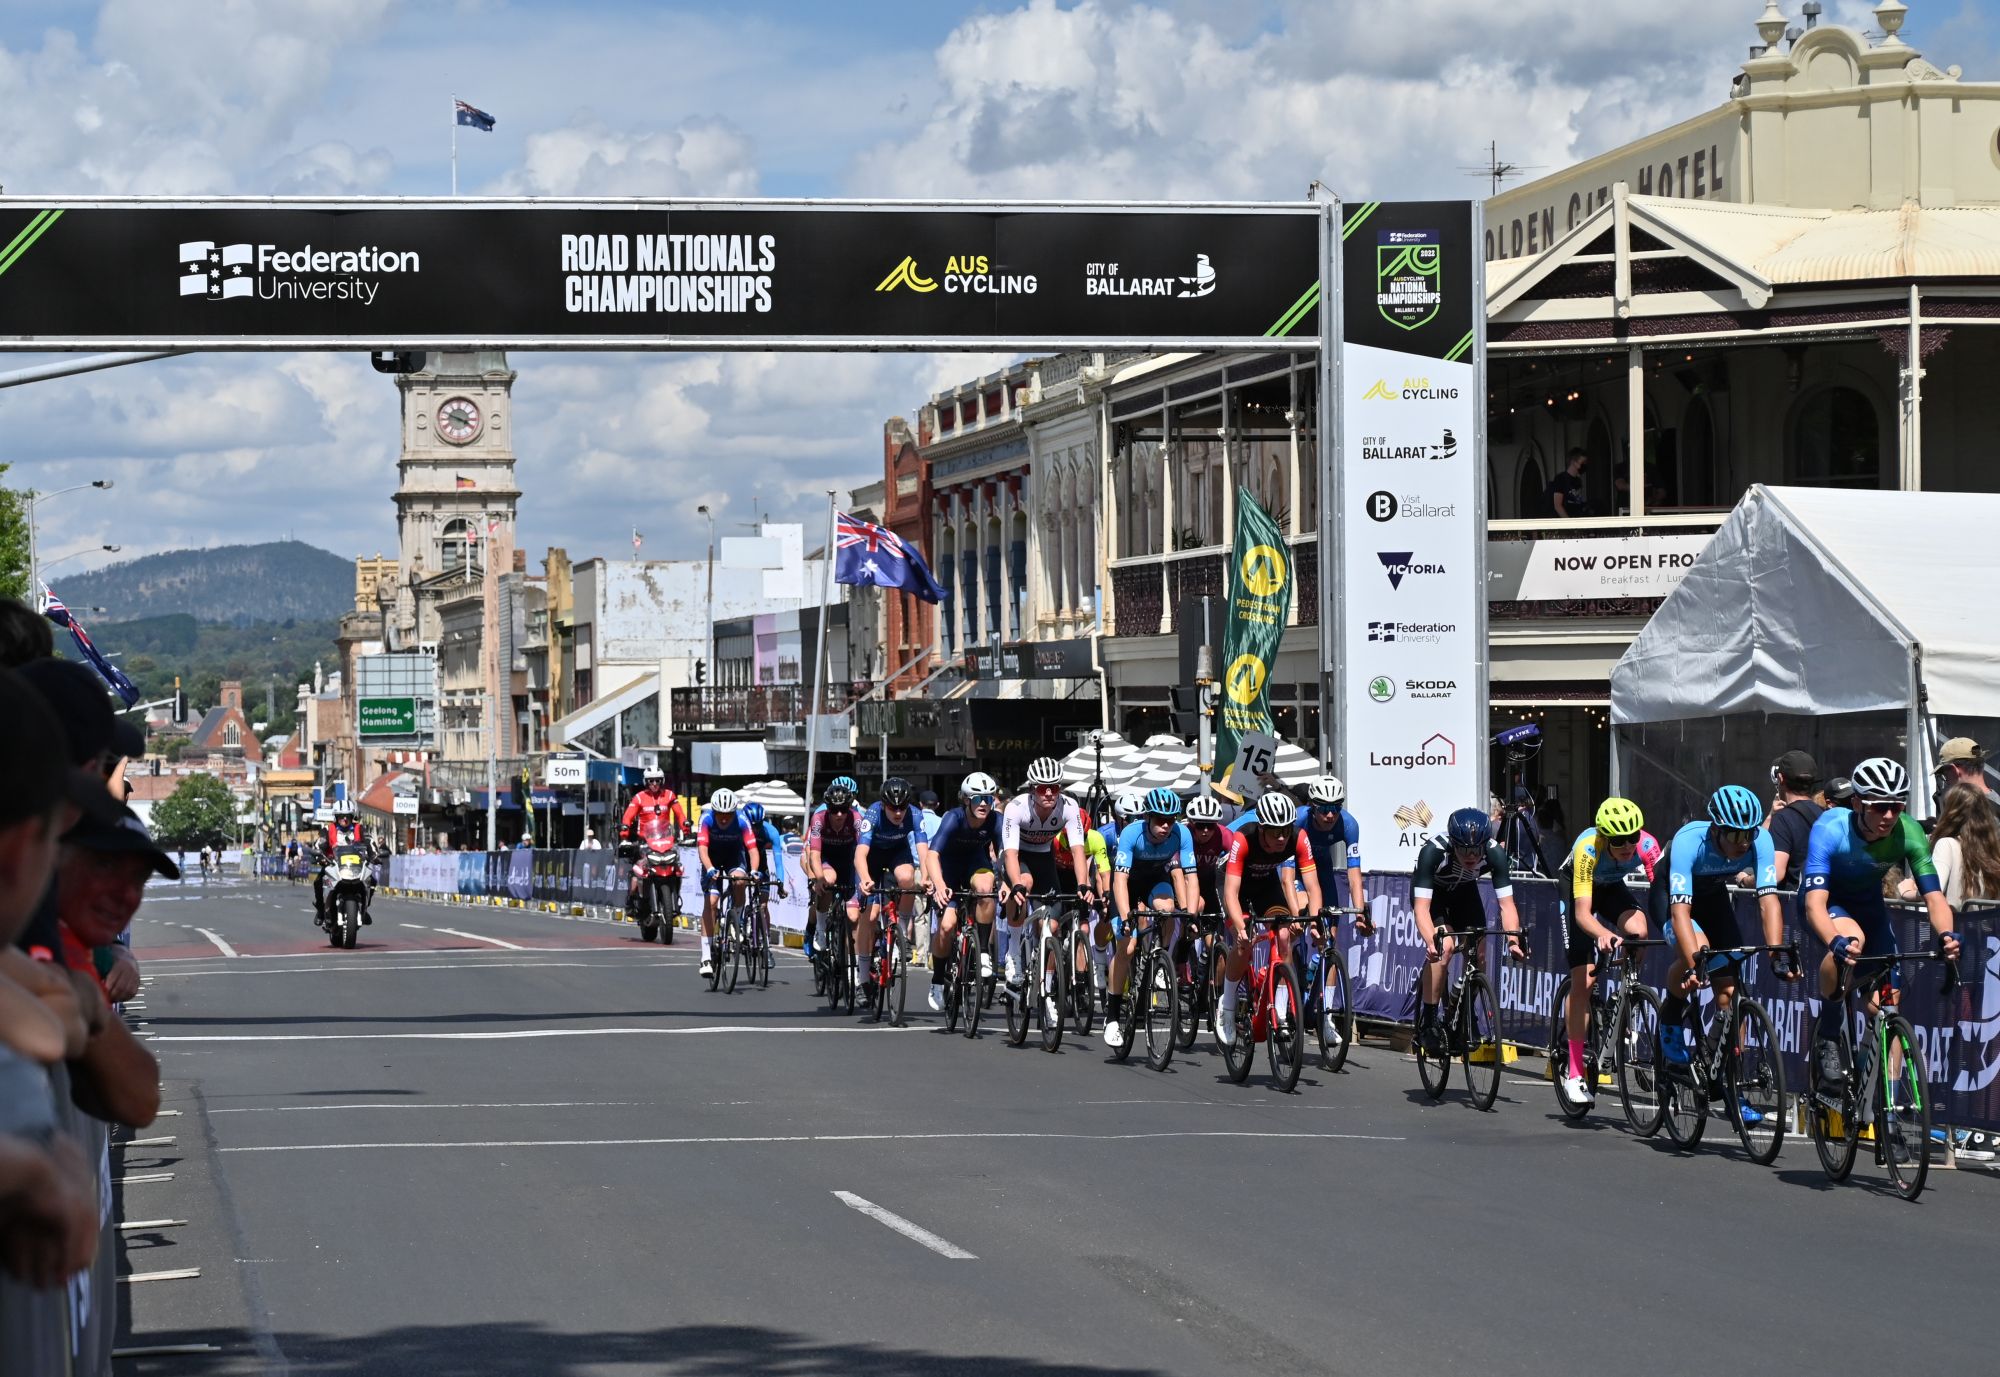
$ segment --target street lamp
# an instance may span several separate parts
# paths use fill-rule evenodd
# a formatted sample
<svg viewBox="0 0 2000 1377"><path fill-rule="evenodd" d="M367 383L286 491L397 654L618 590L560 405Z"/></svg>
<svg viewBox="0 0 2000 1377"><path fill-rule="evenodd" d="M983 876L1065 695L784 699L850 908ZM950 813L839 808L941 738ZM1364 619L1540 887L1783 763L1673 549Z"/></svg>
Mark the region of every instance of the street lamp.
<svg viewBox="0 0 2000 1377"><path fill-rule="evenodd" d="M40 583L41 567L38 558L38 544L36 510L40 502L69 493L86 489L110 490L114 485L112 480L94 480L45 493L27 492L25 504L28 518L30 553L30 580L29 593L31 605L38 611L45 609Z"/></svg>
<svg viewBox="0 0 2000 1377"><path fill-rule="evenodd" d="M71 552L38 567L35 577L39 581L40 573L68 560L91 554L104 552L117 553L123 549L120 544L103 544L95 547L88 547Z"/></svg>
<svg viewBox="0 0 2000 1377"><path fill-rule="evenodd" d="M708 504L699 504L696 511L707 518L708 528L706 615L707 622L706 645L706 670L708 675L715 676L719 684L719 668L715 660L715 626L713 612L715 543L714 515Z"/></svg>

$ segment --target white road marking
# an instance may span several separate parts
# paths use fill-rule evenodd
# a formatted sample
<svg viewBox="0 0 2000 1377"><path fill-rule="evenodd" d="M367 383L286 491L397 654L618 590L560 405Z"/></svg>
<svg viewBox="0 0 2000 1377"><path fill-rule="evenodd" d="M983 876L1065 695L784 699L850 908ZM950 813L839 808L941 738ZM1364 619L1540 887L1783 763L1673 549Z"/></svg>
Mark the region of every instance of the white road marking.
<svg viewBox="0 0 2000 1377"><path fill-rule="evenodd" d="M213 1108L209 1110L210 1115L225 1114L275 1112L305 1112L339 1110L424 1110L447 1109L518 1109L560 1107L608 1107L645 1105L651 1102L621 1101L597 1101L591 1102L462 1103L346 1103L249 1107Z"/></svg>
<svg viewBox="0 0 2000 1377"><path fill-rule="evenodd" d="M832 1192L842 1203L898 1233L947 1258L958 1260L976 1260L976 1256L912 1222L850 1192L836 1190Z"/></svg>
<svg viewBox="0 0 2000 1377"><path fill-rule="evenodd" d="M253 968L243 967L149 973L149 979L188 978L214 976L267 976L279 974L362 973L423 970L527 968L531 969L604 968L603 964L575 961L549 961L492 960L472 962L428 962L406 965L359 961L291 968ZM692 968L697 964L694 957L671 960L633 961L634 966ZM479 954L465 949L452 949L447 954L461 957ZM621 958L631 962L633 956L626 954ZM407 952L398 955L417 955L423 953ZM603 950L590 948L569 950Z"/></svg>
<svg viewBox="0 0 2000 1377"><path fill-rule="evenodd" d="M845 1034L869 1036L921 1031L915 1027L771 1026L718 1025L674 1028L624 1027L598 1028L564 1028L437 1033L392 1033L269 1035L175 1035L156 1038L163 1043L273 1043L338 1040L501 1040L628 1035L783 1034Z"/></svg>
<svg viewBox="0 0 2000 1377"><path fill-rule="evenodd" d="M529 949L519 945L496 938L484 936L464 931L439 927L436 931L447 934L482 942L487 942L497 947L518 951Z"/></svg>
<svg viewBox="0 0 2000 1377"><path fill-rule="evenodd" d="M199 1278L201 1274L199 1267L140 1273L133 1273L119 1276L115 1279L120 1283L136 1283Z"/></svg>
<svg viewBox="0 0 2000 1377"><path fill-rule="evenodd" d="M170 1146L175 1144L176 1140L174 1136L156 1136L158 1137L138 1138L112 1142L111 1146L125 1148L142 1147Z"/></svg>
<svg viewBox="0 0 2000 1377"><path fill-rule="evenodd" d="M579 946L516 948L542 954L554 954L588 952L607 954L622 952L630 953L630 946L623 944L607 945L599 943ZM146 958L148 978L152 978L154 966L164 964L217 961L216 957L204 956L156 957L147 955L146 949L138 948L134 955ZM404 949L389 953L399 957L418 956L432 952L441 956L463 957L469 953L461 949ZM240 959L247 960L299 959L311 955L309 950L276 953L253 953ZM338 968L351 967L375 958L363 954L341 961Z"/></svg>
<svg viewBox="0 0 2000 1377"><path fill-rule="evenodd" d="M184 1227L188 1221L171 1219L125 1221L118 1224L119 1231L126 1232L177 1227Z"/></svg>
<svg viewBox="0 0 2000 1377"><path fill-rule="evenodd" d="M205 937L227 958L235 958L239 955L228 942L215 932L204 928L193 929Z"/></svg>
<svg viewBox="0 0 2000 1377"><path fill-rule="evenodd" d="M115 1179L114 1184L124 1185L136 1183L167 1181L174 1179L174 1173L170 1172L163 1173L152 1173L123 1176Z"/></svg>
<svg viewBox="0 0 2000 1377"><path fill-rule="evenodd" d="M261 1153L379 1149L501 1149L539 1147L772 1145L867 1142L1033 1140L1120 1142L1183 1138L1196 1139L1254 1139L1330 1141L1405 1142L1404 1136L1272 1131L1185 1130L1135 1133L1030 1132L1026 1131L736 1136L563 1140L496 1140L492 1141L343 1143L221 1147L217 1151L227 1153Z"/></svg>
<svg viewBox="0 0 2000 1377"><path fill-rule="evenodd" d="M401 923L400 926L405 928L430 931L429 925L421 925L409 923Z"/></svg>

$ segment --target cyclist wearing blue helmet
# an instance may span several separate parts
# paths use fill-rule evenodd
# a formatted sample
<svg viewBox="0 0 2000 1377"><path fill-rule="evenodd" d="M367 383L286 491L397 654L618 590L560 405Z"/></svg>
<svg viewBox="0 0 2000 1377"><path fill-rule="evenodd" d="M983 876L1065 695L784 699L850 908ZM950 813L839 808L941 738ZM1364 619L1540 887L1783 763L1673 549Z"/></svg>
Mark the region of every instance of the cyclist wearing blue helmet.
<svg viewBox="0 0 2000 1377"><path fill-rule="evenodd" d="M1765 943L1775 945L1783 941L1783 918L1777 895L1778 882L1773 841L1764 824L1764 804L1750 788L1727 784L1710 795L1705 818L1690 821L1678 830L1667 847L1667 866L1656 869L1648 900L1652 916L1678 954L1667 976L1661 1014L1662 1053L1671 1063L1686 1064L1689 1056L1682 1029L1695 959L1703 947L1716 950L1743 945L1728 887L1731 878L1747 872L1758 894ZM1735 992L1737 963L1729 957L1711 957L1707 970L1718 1005L1726 1008ZM1786 979L1797 979L1797 971L1784 971Z"/></svg>
<svg viewBox="0 0 2000 1377"><path fill-rule="evenodd" d="M757 846L757 862L752 874L768 876L781 898L788 894L785 879L783 838L776 825L769 820L764 805L752 801L740 805L740 816L749 828Z"/></svg>
<svg viewBox="0 0 2000 1377"><path fill-rule="evenodd" d="M857 926L857 952L872 953L875 942L876 885L888 883L901 891L896 900L899 915L906 924L911 916L915 889L921 876L928 843L920 811L913 805L911 788L905 780L893 776L882 783L879 800L863 813L865 836L857 847L855 864L863 901Z"/></svg>
<svg viewBox="0 0 2000 1377"><path fill-rule="evenodd" d="M1192 836L1181 819L1182 801L1170 788L1155 788L1144 797L1141 816L1124 827L1115 847L1113 884L1114 918L1112 926L1115 945L1110 969L1104 1039L1108 1047L1122 1047L1126 1037L1122 1022L1122 993L1137 951L1139 935L1151 912L1195 911L1198 895ZM1162 946L1171 952L1178 938L1178 923L1173 930L1162 932ZM1134 920L1135 898L1139 906L1139 921Z"/></svg>
<svg viewBox="0 0 2000 1377"><path fill-rule="evenodd" d="M1434 1056L1446 1056L1445 1035L1438 1013L1457 940L1437 935L1440 928L1462 931L1490 926L1477 882L1489 875L1510 954L1519 959L1526 954L1520 940L1520 920L1512 893L1510 861L1506 851L1494 838L1492 818L1484 809L1468 806L1450 814L1444 835L1430 838L1421 850L1412 874L1413 914L1428 955L1420 979L1420 997L1416 1034Z"/></svg>
<svg viewBox="0 0 2000 1377"><path fill-rule="evenodd" d="M857 876L855 864L857 848L870 839L867 817L854 807L857 783L843 774L833 779L825 791L823 805L813 810L807 827L805 869L815 900L809 904L806 937L809 949L822 908L830 914L835 902L844 904L849 928L855 928L857 913Z"/></svg>

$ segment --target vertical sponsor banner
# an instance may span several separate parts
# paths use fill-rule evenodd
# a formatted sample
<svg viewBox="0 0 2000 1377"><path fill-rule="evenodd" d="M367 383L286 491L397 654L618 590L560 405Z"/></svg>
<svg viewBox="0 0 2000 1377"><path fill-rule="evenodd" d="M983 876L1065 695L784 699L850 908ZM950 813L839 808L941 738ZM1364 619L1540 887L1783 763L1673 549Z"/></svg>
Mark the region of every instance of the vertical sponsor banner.
<svg viewBox="0 0 2000 1377"><path fill-rule="evenodd" d="M1370 838L1370 852L1386 870L1410 870L1434 820L1463 805L1484 805L1486 705L1483 599L1483 322L1474 206L1466 202L1408 202L1353 205L1341 225L1342 328L1338 436L1340 650L1336 683L1336 748L1352 809Z"/></svg>
<svg viewBox="0 0 2000 1377"><path fill-rule="evenodd" d="M1238 489L1233 550L1228 583L1228 614L1221 679L1222 695L1214 765L1218 773L1227 770L1237 757L1239 739L1247 733L1269 735L1274 727L1268 704L1270 679L1292 598L1293 574L1288 547L1281 531L1247 487Z"/></svg>

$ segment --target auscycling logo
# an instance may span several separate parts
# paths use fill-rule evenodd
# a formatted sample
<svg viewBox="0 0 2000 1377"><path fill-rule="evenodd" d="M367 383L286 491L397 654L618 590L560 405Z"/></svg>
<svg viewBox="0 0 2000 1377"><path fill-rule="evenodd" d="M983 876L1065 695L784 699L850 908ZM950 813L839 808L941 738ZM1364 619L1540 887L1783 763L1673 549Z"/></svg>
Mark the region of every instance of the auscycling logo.
<svg viewBox="0 0 2000 1377"><path fill-rule="evenodd" d="M212 301L254 296L266 300L351 300L370 305L380 291L382 277L420 272L419 253L366 246L354 250L285 249L273 244L218 244L213 241L188 241L180 244L180 296L205 296Z"/></svg>

